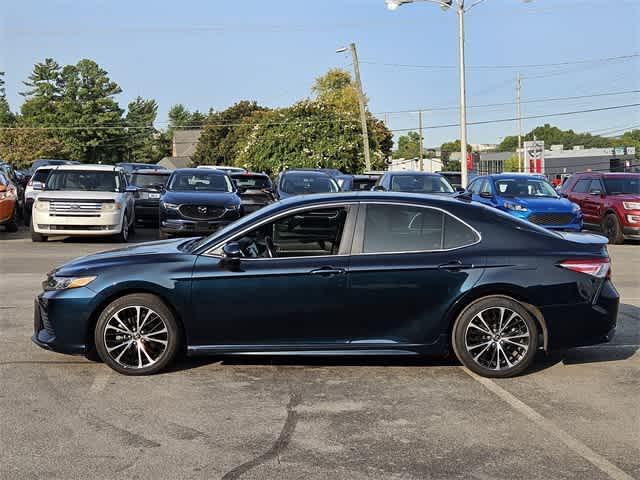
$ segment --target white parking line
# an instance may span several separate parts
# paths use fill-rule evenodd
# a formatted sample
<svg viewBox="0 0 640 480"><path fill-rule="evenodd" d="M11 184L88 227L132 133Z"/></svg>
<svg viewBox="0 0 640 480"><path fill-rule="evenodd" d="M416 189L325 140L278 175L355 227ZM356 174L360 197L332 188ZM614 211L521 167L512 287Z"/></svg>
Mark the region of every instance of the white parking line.
<svg viewBox="0 0 640 480"><path fill-rule="evenodd" d="M490 391L506 402L515 410L524 415L539 426L558 439L574 452L595 466L614 480L634 480L631 476L575 438L555 425L530 407L490 379L478 375L463 367L461 367L464 371Z"/></svg>

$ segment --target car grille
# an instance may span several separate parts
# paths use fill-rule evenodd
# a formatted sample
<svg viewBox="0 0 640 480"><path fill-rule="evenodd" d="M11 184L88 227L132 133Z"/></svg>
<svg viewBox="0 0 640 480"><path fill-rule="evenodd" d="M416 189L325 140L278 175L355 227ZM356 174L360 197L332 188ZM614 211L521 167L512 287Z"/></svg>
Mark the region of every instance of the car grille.
<svg viewBox="0 0 640 480"><path fill-rule="evenodd" d="M226 209L222 207L211 206L201 205L181 205L179 208L179 212L185 217L200 220L210 220L217 219L221 217L226 213Z"/></svg>
<svg viewBox="0 0 640 480"><path fill-rule="evenodd" d="M102 208L102 202L98 201L59 201L51 200L49 207L49 212L55 214L67 213L78 214L100 212Z"/></svg>
<svg viewBox="0 0 640 480"><path fill-rule="evenodd" d="M562 225L566 224L571 223L574 218L572 214L568 213L534 213L529 216L528 219L531 222L538 225Z"/></svg>
<svg viewBox="0 0 640 480"><path fill-rule="evenodd" d="M46 230L73 231L96 231L111 230L117 228L117 225L60 225L38 224L38 228Z"/></svg>

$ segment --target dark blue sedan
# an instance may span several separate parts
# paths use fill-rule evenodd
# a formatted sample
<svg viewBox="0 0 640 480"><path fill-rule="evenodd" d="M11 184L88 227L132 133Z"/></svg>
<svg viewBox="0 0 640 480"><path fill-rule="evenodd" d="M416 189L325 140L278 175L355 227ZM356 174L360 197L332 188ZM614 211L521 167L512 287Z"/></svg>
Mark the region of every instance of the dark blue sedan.
<svg viewBox="0 0 640 480"><path fill-rule="evenodd" d="M576 204L558 195L554 188L543 177L535 175L511 174L502 174L477 177L469 184L468 189L472 196L473 200L501 210L509 214L547 228L556 230L581 231L583 226L583 217L580 207Z"/></svg>
<svg viewBox="0 0 640 480"><path fill-rule="evenodd" d="M157 373L169 365L182 348L190 355L247 354L432 355L453 351L464 365L481 375L497 377L513 376L528 368L538 350L608 342L615 329L619 297L611 281L605 237L590 234L553 232L465 199L419 194L353 192L293 197L267 206L208 237L160 241L83 257L58 267L47 275L35 304L35 332L32 340L42 347L65 353L97 355L119 373L135 375Z"/></svg>

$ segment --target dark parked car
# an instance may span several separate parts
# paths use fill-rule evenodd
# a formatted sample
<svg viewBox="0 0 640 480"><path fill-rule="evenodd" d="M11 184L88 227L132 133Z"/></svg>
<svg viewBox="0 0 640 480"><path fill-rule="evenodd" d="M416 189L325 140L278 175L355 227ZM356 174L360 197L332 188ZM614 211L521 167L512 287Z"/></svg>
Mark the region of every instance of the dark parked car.
<svg viewBox="0 0 640 480"><path fill-rule="evenodd" d="M618 173L586 172L573 175L562 187L561 194L580 206L583 214L585 227L602 231L608 238L610 243L617 244L623 243L625 239L640 240L640 173Z"/></svg>
<svg viewBox="0 0 640 480"><path fill-rule="evenodd" d="M272 183L268 175L261 173L234 173L229 175L235 183L239 195L242 203L243 214L251 213L275 201L275 195Z"/></svg>
<svg viewBox="0 0 640 480"><path fill-rule="evenodd" d="M154 164L141 163L129 162L123 162L115 164L116 166L122 168L128 178L132 174L134 170L138 170L147 169L151 170L161 168Z"/></svg>
<svg viewBox="0 0 640 480"><path fill-rule="evenodd" d="M297 169L284 170L279 174L276 180L276 195L278 199L283 199L292 196L319 193L332 193L339 192L340 188L337 182L331 175L317 170Z"/></svg>
<svg viewBox="0 0 640 480"><path fill-rule="evenodd" d="M451 195L456 192L445 178L438 174L422 172L406 171L397 171L395 172L386 172L380 177L372 189L379 191L388 191L412 193L437 194L444 194Z"/></svg>
<svg viewBox="0 0 640 480"><path fill-rule="evenodd" d="M371 190L382 175L380 174L362 174L358 175L354 175L351 190L354 191L367 191Z"/></svg>
<svg viewBox="0 0 640 480"><path fill-rule="evenodd" d="M241 208L241 201L229 176L221 170L188 168L175 170L171 175L167 183L165 191L160 200L160 237L165 238L177 234L208 234L221 228L238 219L242 215Z"/></svg>
<svg viewBox="0 0 640 480"><path fill-rule="evenodd" d="M553 232L486 206L451 197L392 193L354 192L296 197L270 205L203 239L180 239L144 244L76 259L48 273L36 302L34 343L62 353L92 354L94 350L112 369L131 375L155 373L167 367L182 348L190 355L217 355L226 353L432 355L453 351L464 365L483 376L504 377L519 374L532 363L538 350L601 343L609 340L615 330L619 296L611 281L605 237L581 233Z"/></svg>
<svg viewBox="0 0 640 480"><path fill-rule="evenodd" d="M129 176L129 183L137 188L135 195L135 217L137 222L144 223L158 223L160 198L172 171L160 168L158 169L150 169L145 168L133 170Z"/></svg>
<svg viewBox="0 0 640 480"><path fill-rule="evenodd" d="M437 173L445 178L454 189L462 189L461 172L457 171L441 171Z"/></svg>

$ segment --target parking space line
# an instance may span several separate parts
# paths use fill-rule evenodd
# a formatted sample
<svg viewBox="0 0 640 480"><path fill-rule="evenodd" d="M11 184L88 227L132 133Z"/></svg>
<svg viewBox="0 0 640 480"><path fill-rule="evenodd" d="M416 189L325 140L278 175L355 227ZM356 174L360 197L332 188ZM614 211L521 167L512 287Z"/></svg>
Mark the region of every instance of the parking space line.
<svg viewBox="0 0 640 480"><path fill-rule="evenodd" d="M615 465L563 430L544 417L526 404L488 378L482 377L461 366L465 372L493 393L509 404L512 408L525 416L566 445L571 450L595 466L614 480L633 480L633 477L628 474Z"/></svg>

